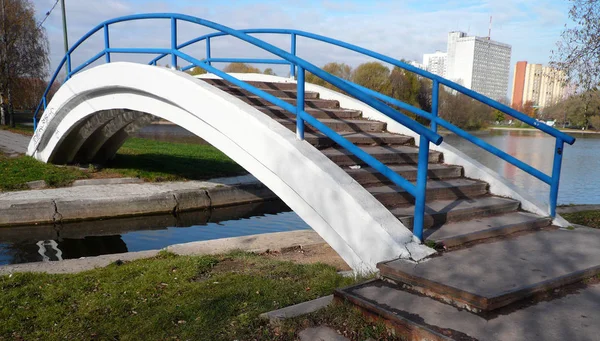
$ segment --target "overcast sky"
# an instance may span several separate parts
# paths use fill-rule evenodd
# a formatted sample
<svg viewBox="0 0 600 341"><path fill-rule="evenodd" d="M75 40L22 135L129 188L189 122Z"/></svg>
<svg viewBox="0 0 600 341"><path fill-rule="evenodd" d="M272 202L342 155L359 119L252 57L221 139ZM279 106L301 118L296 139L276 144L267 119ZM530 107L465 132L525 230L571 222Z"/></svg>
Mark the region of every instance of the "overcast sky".
<svg viewBox="0 0 600 341"><path fill-rule="evenodd" d="M455 30L465 31L472 35L487 36L490 15L493 16L491 39L512 45L511 76L515 61L526 60L531 63L547 63L564 26L568 21L568 0L535 1L525 0L491 0L483 1L461 0L408 0L404 1L368 0L343 1L327 0L272 1L228 0L174 0L168 1L134 0L66 0L69 44L72 44L93 27L104 20L124 15L151 12L177 12L199 17L234 28L295 28L332 37L365 47L395 58L422 61L422 54L446 50L447 32ZM169 43L169 23L165 22L128 23L117 26L111 31L111 43L117 47L166 47ZM323 45L299 41L299 56L319 66L330 61L340 61L355 66L367 60L361 56ZM60 9L59 4L44 24L50 41L52 71L64 55ZM214 48L213 57L269 57L255 48L237 43L231 37L212 44ZM73 58L75 64L82 62L102 50L102 41L100 35L82 46ZM211 31L190 25L179 25L180 42ZM40 21L56 0L33 0ZM278 37L270 37L269 41L289 50L289 42ZM199 46L187 52L204 57L203 47ZM125 56L118 59L141 61L149 58ZM282 75L285 71L281 67L275 69Z"/></svg>

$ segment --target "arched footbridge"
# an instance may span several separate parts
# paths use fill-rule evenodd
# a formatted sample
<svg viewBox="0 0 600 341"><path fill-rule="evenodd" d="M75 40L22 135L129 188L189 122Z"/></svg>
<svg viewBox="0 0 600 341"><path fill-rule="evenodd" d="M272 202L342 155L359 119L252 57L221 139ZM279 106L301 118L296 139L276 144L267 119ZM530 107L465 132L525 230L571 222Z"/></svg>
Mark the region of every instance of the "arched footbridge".
<svg viewBox="0 0 600 341"><path fill-rule="evenodd" d="M421 242L427 238L448 246L553 224L567 224L555 212L564 143L573 144L575 139L506 106L450 81L386 56L341 41L302 31L281 29L234 29L188 15L161 13L120 17L100 24L83 37L68 51L51 80L51 85L64 67L68 78L48 103L46 90L34 118L35 132L27 152L38 160L51 163L102 162L112 158L129 135L159 117L189 130L225 153L273 191L334 248L353 269L360 272L374 271L378 262L399 258L419 261L435 252ZM463 93L555 137L556 144L552 174L548 175L438 117L438 100L441 85ZM344 48L401 68L432 81L432 111L428 112L330 74L296 55L297 39L316 40L338 48ZM443 142L437 127L445 128L550 185L550 196L547 203L539 203L497 174ZM111 46L110 29L123 22L149 19L171 21L171 43L169 48L116 48ZM273 55L273 59L251 59L238 56L212 57L211 42L223 37L235 37L240 44L253 45ZM226 74L212 64L230 62L290 65L290 78L253 74ZM83 42L99 34L104 40L104 48L83 64L74 67L70 58ZM178 42L178 24L189 23L209 28L215 31L186 42ZM147 64L111 61L114 54L142 54L150 56ZM264 34L290 37L290 49L282 49L260 39ZM340 92L304 82L307 71L338 88ZM193 44L204 44L206 52L199 56L182 51ZM209 73L195 78L183 72L195 66ZM427 119L430 123L424 126L404 113L409 112ZM156 66L162 58L169 58L172 69Z"/></svg>

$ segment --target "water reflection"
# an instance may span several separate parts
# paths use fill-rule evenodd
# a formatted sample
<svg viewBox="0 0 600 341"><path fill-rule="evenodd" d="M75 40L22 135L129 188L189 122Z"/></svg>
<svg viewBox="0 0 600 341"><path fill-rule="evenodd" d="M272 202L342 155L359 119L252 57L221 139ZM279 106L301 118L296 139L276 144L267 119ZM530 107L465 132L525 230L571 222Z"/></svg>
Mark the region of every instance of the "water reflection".
<svg viewBox="0 0 600 341"><path fill-rule="evenodd" d="M11 264L42 261L53 261L127 252L160 249L173 244L264 233L311 229L280 200L273 201L235 206L218 209L182 213L178 216L162 215L103 220L91 222L79 222L55 226L25 226L0 229L0 264Z"/></svg>
<svg viewBox="0 0 600 341"><path fill-rule="evenodd" d="M558 201L559 204L600 204L600 135L586 134L574 134L578 141L572 146L566 145L564 155ZM494 131L486 134L478 134L478 137L519 159L539 169L547 174L551 175L554 152L555 139L541 132L533 131ZM490 153L455 135L450 135L445 137L444 141L457 148L493 170L501 174L543 202L548 202L549 192L549 186L508 163L494 156Z"/></svg>

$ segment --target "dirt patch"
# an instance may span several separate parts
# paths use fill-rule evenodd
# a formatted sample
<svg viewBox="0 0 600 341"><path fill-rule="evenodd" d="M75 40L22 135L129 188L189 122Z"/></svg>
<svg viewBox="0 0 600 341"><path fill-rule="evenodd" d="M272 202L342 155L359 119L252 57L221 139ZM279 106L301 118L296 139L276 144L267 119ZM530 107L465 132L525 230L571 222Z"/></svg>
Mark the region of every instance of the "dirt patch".
<svg viewBox="0 0 600 341"><path fill-rule="evenodd" d="M290 261L295 263L304 264L315 263L319 262L333 266L339 271L349 271L351 269L339 255L327 244L323 243L324 244L317 244L287 248L283 249L280 251L272 251L262 254L263 256L284 261Z"/></svg>

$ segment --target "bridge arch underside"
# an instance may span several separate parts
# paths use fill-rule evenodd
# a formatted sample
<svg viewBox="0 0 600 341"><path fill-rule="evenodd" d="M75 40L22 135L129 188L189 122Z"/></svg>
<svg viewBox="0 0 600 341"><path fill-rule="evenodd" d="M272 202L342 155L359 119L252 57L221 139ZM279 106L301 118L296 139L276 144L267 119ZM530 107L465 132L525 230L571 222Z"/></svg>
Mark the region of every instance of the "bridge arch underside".
<svg viewBox="0 0 600 341"><path fill-rule="evenodd" d="M205 140L226 154L273 191L326 241L330 244L353 269L362 273L375 271L377 262L398 258L410 258L417 260L431 254L432 250L415 241L411 232L368 192L341 169L308 143L297 139L294 133L246 103L202 81L181 72L152 66L128 63L112 63L96 67L76 75L61 87L49 104L30 143L28 154L44 162L62 163L83 162L102 162L112 157L130 134L158 117L180 126Z"/></svg>

